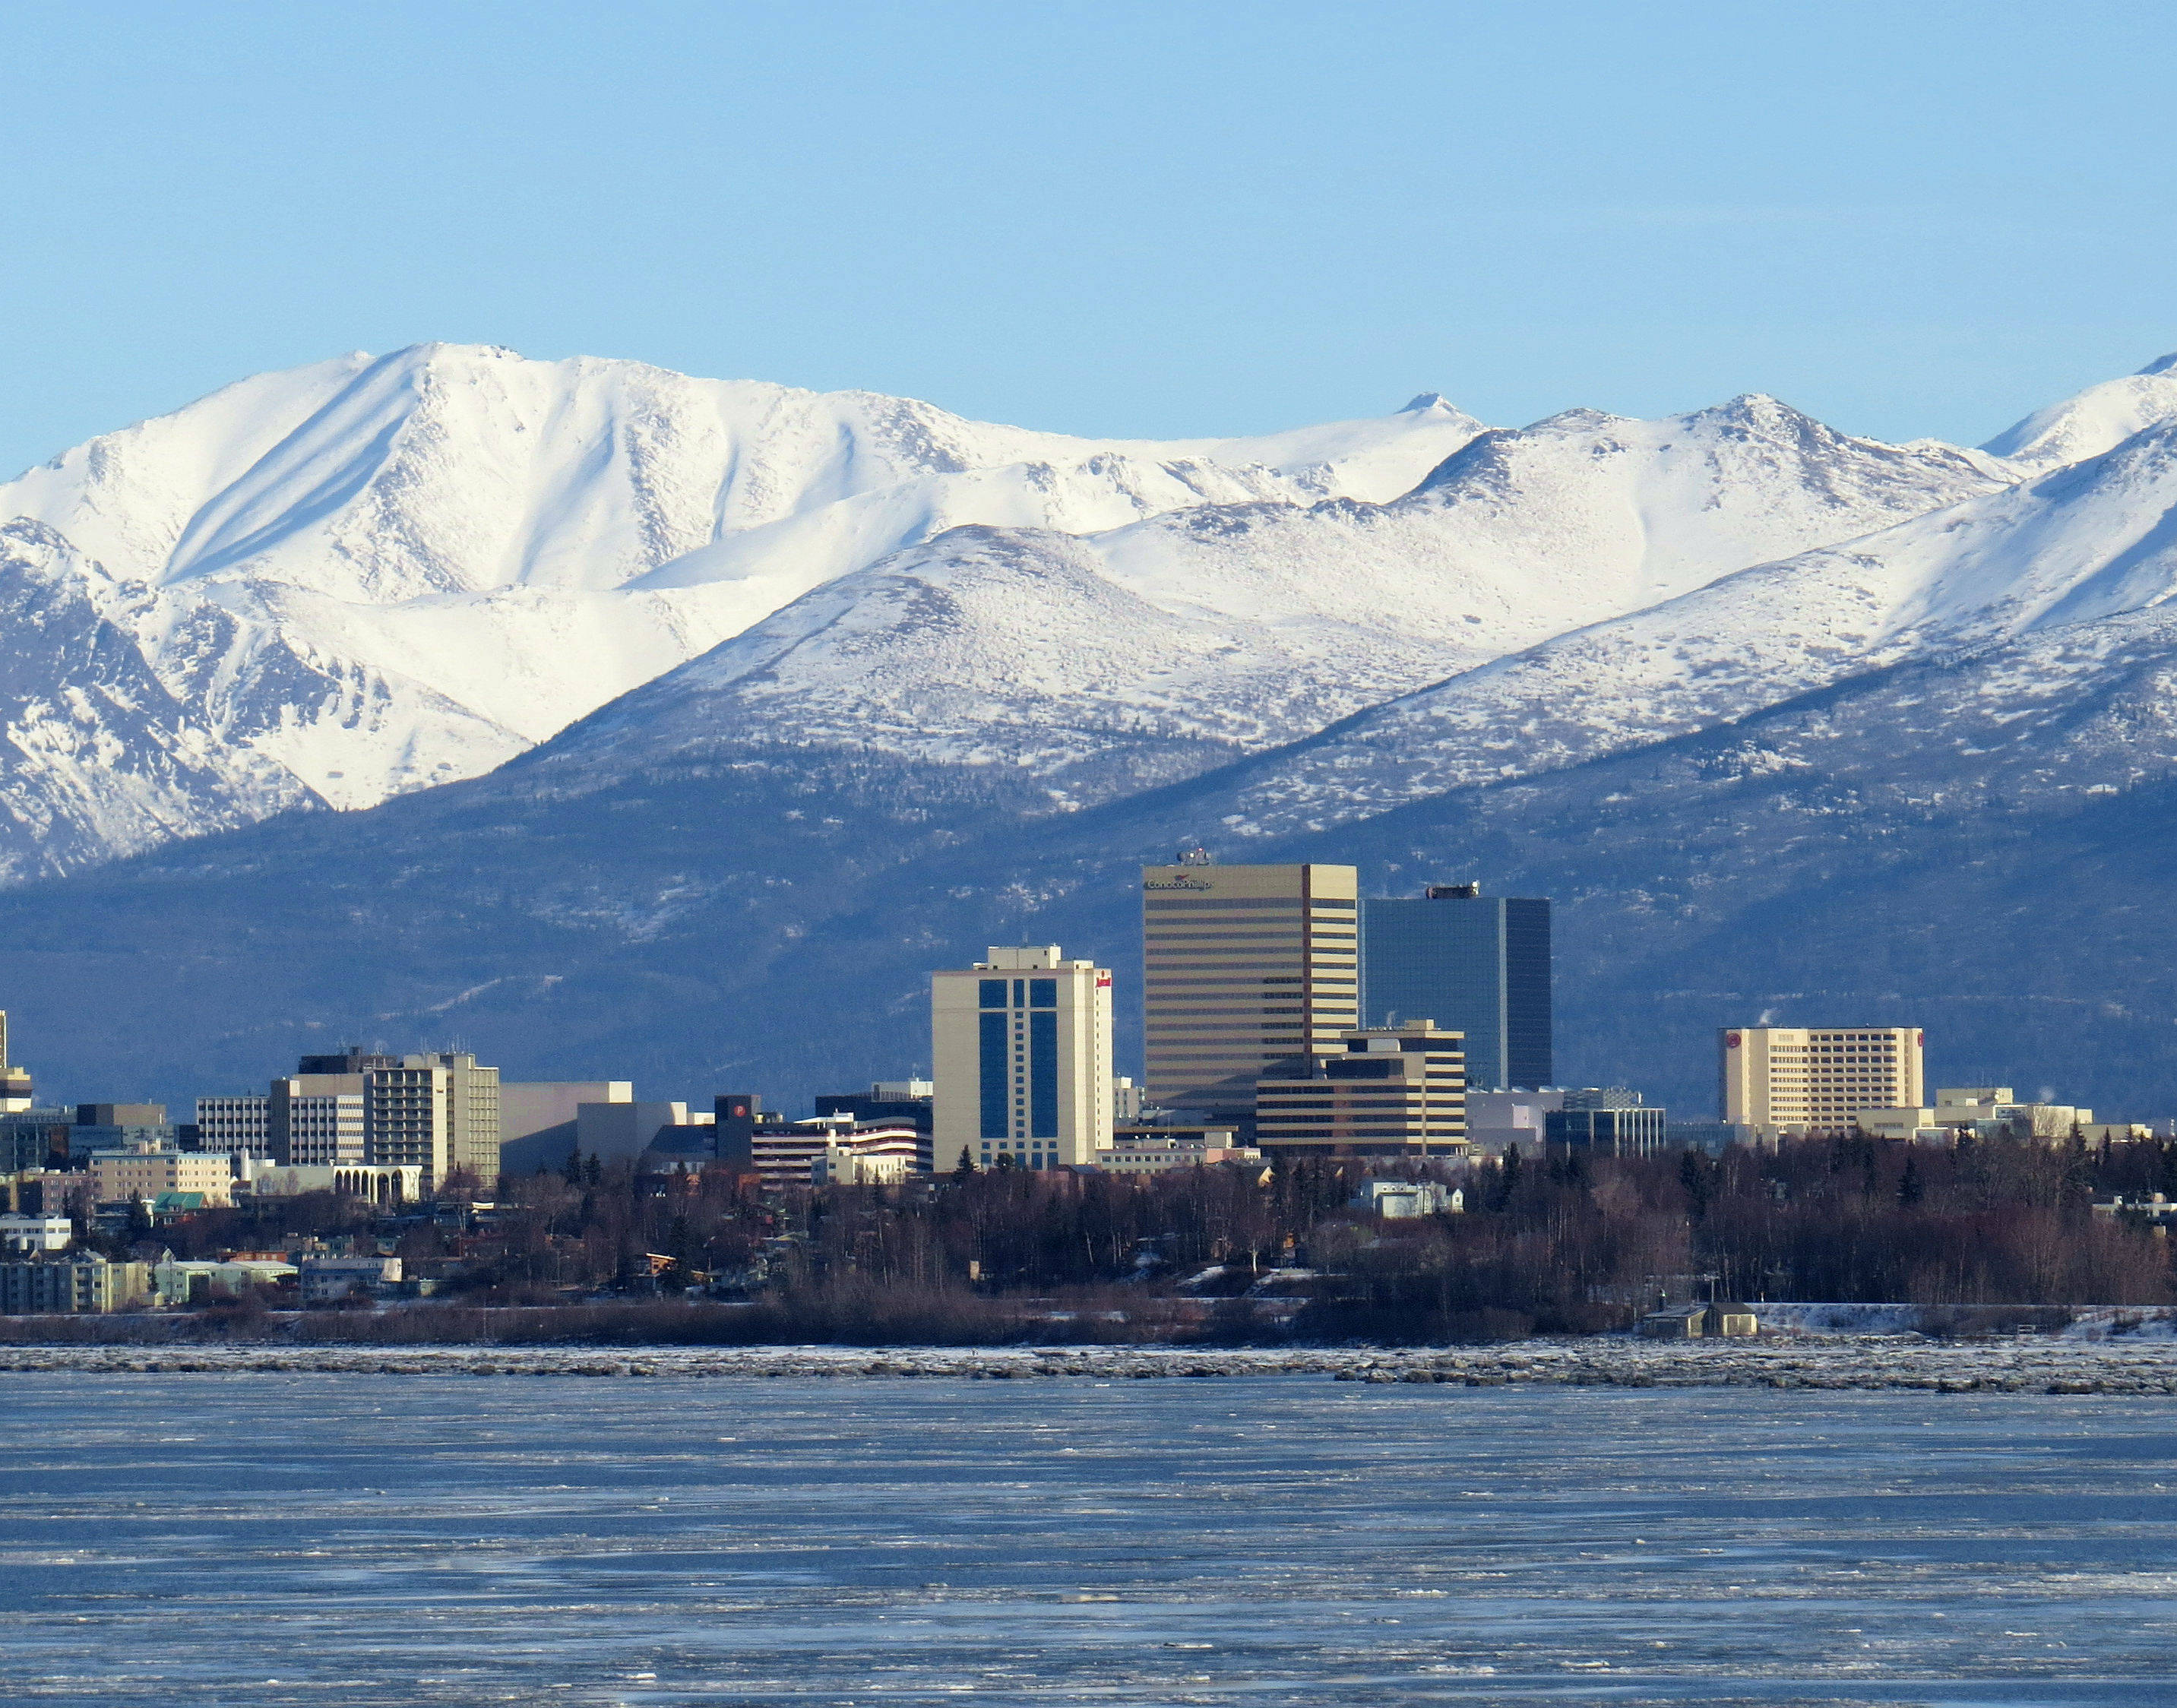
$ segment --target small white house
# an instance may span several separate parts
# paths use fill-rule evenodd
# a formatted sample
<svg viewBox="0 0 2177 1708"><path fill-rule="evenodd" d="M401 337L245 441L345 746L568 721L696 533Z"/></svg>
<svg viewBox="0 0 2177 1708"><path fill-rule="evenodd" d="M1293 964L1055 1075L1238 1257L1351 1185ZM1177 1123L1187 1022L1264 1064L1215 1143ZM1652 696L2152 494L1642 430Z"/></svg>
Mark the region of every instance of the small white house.
<svg viewBox="0 0 2177 1708"><path fill-rule="evenodd" d="M397 1257L372 1257L346 1258L306 1258L301 1262L299 1282L301 1297L304 1304L331 1303L348 1297L357 1291L373 1295L381 1289L398 1285L403 1278L402 1260Z"/></svg>
<svg viewBox="0 0 2177 1708"><path fill-rule="evenodd" d="M63 1252L69 1247L73 1236L73 1224L65 1215L36 1215L13 1213L0 1214L0 1243L14 1254Z"/></svg>

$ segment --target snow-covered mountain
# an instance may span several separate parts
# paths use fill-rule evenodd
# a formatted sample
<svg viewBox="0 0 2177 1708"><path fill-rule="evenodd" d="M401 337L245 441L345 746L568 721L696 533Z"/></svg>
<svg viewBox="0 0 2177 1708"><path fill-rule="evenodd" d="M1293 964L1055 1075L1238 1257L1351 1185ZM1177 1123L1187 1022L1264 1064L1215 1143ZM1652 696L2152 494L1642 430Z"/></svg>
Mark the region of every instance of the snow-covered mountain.
<svg viewBox="0 0 2177 1708"><path fill-rule="evenodd" d="M1241 836L1272 836L1360 819L1444 790L1497 784L1721 724L1812 690L1917 657L1950 656L2030 632L2056 631L2161 605L2177 587L2177 418L2147 427L2102 455L1995 493L1962 501L1863 538L1754 568L1640 612L1571 633L1367 712L1230 779L1213 821Z"/></svg>
<svg viewBox="0 0 2177 1708"><path fill-rule="evenodd" d="M1932 444L1901 448L1847 437L1768 397L1747 396L1711 409L1646 423L1576 411L1523 430L1482 432L1402 498L1198 505L1085 537L1027 528L959 527L808 593L708 654L613 704L544 756L550 767L655 766L758 745L859 750L925 762L1010 767L1043 783L1055 805L1077 806L1172 781L1244 754L1291 743L1355 712L1579 626L1644 608L1772 557L1869 532L1967 495L2000 490L2011 472L1993 457Z"/></svg>
<svg viewBox="0 0 2177 1708"><path fill-rule="evenodd" d="M2014 477L2005 461L1933 443L1896 448L1844 437L1765 397L1648 423L1575 412L1520 432L1490 431L1430 393L1390 416L1246 439L1097 442L967 421L911 400L691 379L630 362L532 362L500 349L428 346L262 376L79 448L0 488L0 513L46 529L60 570L148 683L133 737L112 728L95 750L59 739L34 669L1 739L29 755L0 797L0 877L49 873L301 805L352 808L488 771L611 701L610 727L654 748L845 744L929 759L1018 767L1058 806L1090 803L1291 741L1358 711L1575 627L1640 608L1751 564L1863 533Z"/></svg>
<svg viewBox="0 0 2177 1708"><path fill-rule="evenodd" d="M1700 1104L1713 1027L1760 1011L1928 1023L1960 1083L2049 1078L2131 1114L2142 1084L2177 1096L2177 949L2166 824L2177 806L2177 414L2122 426L2092 394L2011 445L2029 453L2070 419L2090 455L2020 478L1996 454L1847 440L1758 398L1652 424L1577 417L1471 438L1390 497L1235 499L1080 532L1007 522L957 526L841 574L488 774L347 814L292 812L0 896L0 985L30 991L56 1066L112 1061L114 1039L157 1040L139 1085L194 1084L216 1063L240 1085L314 1040L465 1038L520 1074L644 1076L689 1090L755 1084L784 1098L904 1071L921 1059L926 972L998 940L1066 942L1130 973L1139 925L1132 865L1198 837L1225 857L1354 860L1372 893L1457 876L1559 899L1562 1034L1575 1072ZM8 727L45 729L64 714L88 733L64 754L141 752L147 781L122 793L151 839L170 798L242 800L255 784L216 761L220 732L128 652L150 585L123 586L26 522L9 534L32 650ZM127 981L55 977L110 955ZM194 656L224 659L232 641L215 625ZM2125 410L2150 412L2154 387L2120 386ZM1468 666L1429 679L1432 656Z"/></svg>
<svg viewBox="0 0 2177 1708"><path fill-rule="evenodd" d="M2073 396L2029 415L1986 444L1982 450L2027 474L2038 473L2103 454L2148 426L2177 417L2177 352L2161 357L2133 374L2094 385Z"/></svg>
<svg viewBox="0 0 2177 1708"><path fill-rule="evenodd" d="M489 769L607 701L702 652L810 589L963 522L1083 532L1204 503L1389 499L1408 489L1480 428L1432 395L1391 416L1247 439L1102 443L967 421L912 400L691 379L631 362L530 362L504 350L428 346L253 378L175 412L95 439L0 488L0 519L29 519L58 542L48 568L95 607L158 694L143 699L141 740L105 740L94 777L61 757L31 672L6 741L45 757L14 774L0 874L47 872L313 800L349 808ZM217 784L172 771L164 755L205 743ZM130 795L161 802L156 813L103 805ZM37 598L37 577L0 598Z"/></svg>

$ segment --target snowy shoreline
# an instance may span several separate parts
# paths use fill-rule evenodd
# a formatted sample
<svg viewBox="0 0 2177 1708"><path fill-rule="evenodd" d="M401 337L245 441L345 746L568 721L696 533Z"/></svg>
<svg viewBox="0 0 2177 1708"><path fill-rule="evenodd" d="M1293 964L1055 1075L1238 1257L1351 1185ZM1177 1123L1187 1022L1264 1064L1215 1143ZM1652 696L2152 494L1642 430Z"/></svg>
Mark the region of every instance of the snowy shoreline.
<svg viewBox="0 0 2177 1708"><path fill-rule="evenodd" d="M1612 1338L1533 1340L1487 1347L1297 1349L1062 1348L882 1350L829 1347L575 1349L454 1347L19 1347L0 1349L0 1373L355 1374L811 1379L1138 1379L1302 1375L1350 1382L1458 1386L1548 1385L1704 1388L1726 1386L1937 1391L2177 1394L2177 1342L2164 1339L2079 1340L2048 1337L1943 1343L1913 1336L1864 1335L1819 1340L1770 1336L1754 1340L1669 1343Z"/></svg>

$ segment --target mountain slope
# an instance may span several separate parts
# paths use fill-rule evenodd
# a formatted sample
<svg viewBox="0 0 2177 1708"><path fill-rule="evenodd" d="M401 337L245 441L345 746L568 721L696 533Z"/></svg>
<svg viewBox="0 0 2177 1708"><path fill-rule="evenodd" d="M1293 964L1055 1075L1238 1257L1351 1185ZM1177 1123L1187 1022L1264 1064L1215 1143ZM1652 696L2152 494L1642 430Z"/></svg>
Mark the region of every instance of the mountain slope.
<svg viewBox="0 0 2177 1708"><path fill-rule="evenodd" d="M1862 533L2006 478L2003 465L1976 452L1848 439L1765 398L1648 423L1577 412L1518 433L1489 432L1430 394L1392 417L1244 440L1095 443L965 421L912 401L695 379L630 363L526 361L505 351L430 346L259 378L85 446L0 489L0 505L59 531L90 582L131 591L105 601L186 721L237 750L204 825L316 801L346 809L482 772L695 656L702 665L614 711L616 730L652 718L665 749L846 743L907 758L1024 767L1061 807L1164 783L1300 737L1378 701L1780 553ZM61 870L141 845L147 821L77 814L65 844L46 849L27 809L0 855L17 872ZM156 821L171 835L196 827L178 796Z"/></svg>
<svg viewBox="0 0 2177 1708"><path fill-rule="evenodd" d="M2027 417L1983 446L1983 450L2029 476L2099 456L2150 426L2177 417L2177 352L2158 359L2134 374L2098 384Z"/></svg>
<svg viewBox="0 0 2177 1708"><path fill-rule="evenodd" d="M1058 941L1120 969L1122 1013L1138 1000L1137 861L1167 857L1203 781L1061 818L1022 818L1023 784L959 768L751 748L732 767L634 771L563 794L533 756L487 778L397 799L366 815L292 815L0 898L0 980L23 994L24 1055L78 1094L243 1086L315 1042L465 1040L517 1074L633 1076L669 1095L752 1085L787 1100L925 1065L925 974L998 941ZM1241 843L1219 838L1228 855L1355 861L1368 892L1402 892L1449 877L1558 898L1561 1061L1574 1083L1632 1083L1684 1110L1707 1107L1715 1027L1771 1009L1782 1020L1890 1019L1927 1025L1943 1083L2047 1083L2116 1115L2165 1114L2177 1094L2177 925L2164 903L2177 861L2166 831L2177 796L2177 619L2163 607L1912 661L1815 690L1732 723L1511 783L1449 792L1339 829Z"/></svg>
<svg viewBox="0 0 2177 1708"><path fill-rule="evenodd" d="M585 712L720 641L810 588L963 521L1062 529L1098 528L1204 501L1395 497L1472 435L1479 425L1432 396L1392 417L1241 440L1104 443L968 422L913 401L691 379L630 362L527 362L505 351L428 345L248 379L170 415L103 436L0 488L0 515L38 521L66 545L58 561L129 640L172 704L150 748L203 738L234 745L226 776L193 815L178 774L153 818L25 803L0 852L0 870L58 870L141 846L149 829L182 835L314 800L348 808L488 769ZM46 821L74 827L49 849L37 830Z"/></svg>
<svg viewBox="0 0 2177 1708"><path fill-rule="evenodd" d="M1870 537L1748 570L1651 608L1565 636L1384 706L1222 779L1218 796L1202 799L1204 823L1247 835L1276 835L1367 817L1418 797L1534 774L1721 723L1817 687L1906 659L2158 604L2177 586L2177 422L2152 427L2090 462L1926 515Z"/></svg>
<svg viewBox="0 0 2177 1708"><path fill-rule="evenodd" d="M539 756L554 772L727 757L739 743L853 749L919 762L1014 767L1043 781L1055 805L1076 806L1174 780L1241 755L1293 741L1363 708L1553 635L1683 591L1781 549L1861 534L2002 482L1991 459L1936 445L1904 450L1843 436L1771 399L1750 397L1686 416L1638 423L1588 413L1480 436L1398 500L1201 506L1082 538L1024 529L958 528L805 596L708 654L616 702Z"/></svg>

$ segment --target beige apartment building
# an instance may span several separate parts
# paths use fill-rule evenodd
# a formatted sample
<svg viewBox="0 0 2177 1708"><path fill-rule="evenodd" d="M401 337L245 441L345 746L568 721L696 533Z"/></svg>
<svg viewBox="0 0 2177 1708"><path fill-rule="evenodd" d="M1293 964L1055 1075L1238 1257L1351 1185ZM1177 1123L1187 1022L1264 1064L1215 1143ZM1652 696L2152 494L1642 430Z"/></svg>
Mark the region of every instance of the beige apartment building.
<svg viewBox="0 0 2177 1708"><path fill-rule="evenodd" d="M1722 1119L1751 1127L1760 1140L1845 1132L1862 1111L1917 1108L1923 1103L1923 1033L1917 1028L1858 1028L1816 1029L1752 1027L1724 1029L1719 1038Z"/></svg>
<svg viewBox="0 0 2177 1708"><path fill-rule="evenodd" d="M1353 1029L1342 1035L1337 1055L1307 1057L1263 1073L1256 1087L1256 1144L1269 1154L1458 1159L1468 1154L1465 1115L1465 1061L1462 1034L1438 1029L1432 1020L1422 1019L1397 1028Z"/></svg>
<svg viewBox="0 0 2177 1708"><path fill-rule="evenodd" d="M1358 1026L1357 873L1352 866L1331 865L1235 865L1184 862L1143 869L1146 1086L1148 1103L1192 1111L1200 1118L1252 1121L1257 1078L1274 1064L1345 1053L1344 1036Z"/></svg>
<svg viewBox="0 0 2177 1708"><path fill-rule="evenodd" d="M230 1159L225 1153L188 1152L147 1147L93 1151L90 1165L98 1201L153 1200L169 1192L202 1193L206 1207L231 1205L233 1174Z"/></svg>
<svg viewBox="0 0 2177 1708"><path fill-rule="evenodd" d="M932 974L931 1009L934 1072L932 1168L941 1174L956 1168L964 1155L979 1168L999 1164L1035 1168L1088 1165L1110 1143L1112 1131L1112 974L1089 959L1066 959L1055 946L987 949L985 959L969 969L941 970Z"/></svg>

